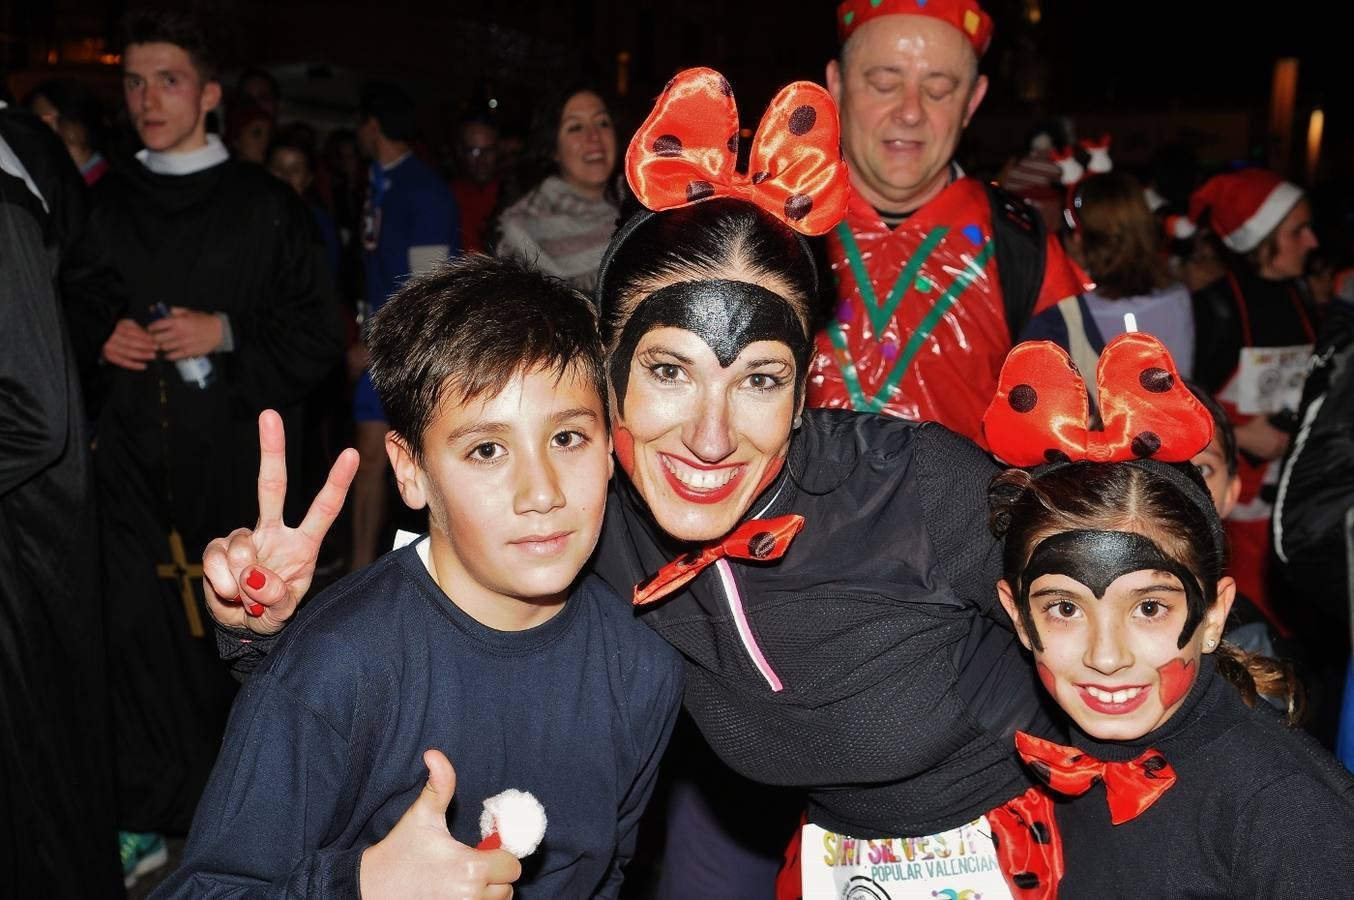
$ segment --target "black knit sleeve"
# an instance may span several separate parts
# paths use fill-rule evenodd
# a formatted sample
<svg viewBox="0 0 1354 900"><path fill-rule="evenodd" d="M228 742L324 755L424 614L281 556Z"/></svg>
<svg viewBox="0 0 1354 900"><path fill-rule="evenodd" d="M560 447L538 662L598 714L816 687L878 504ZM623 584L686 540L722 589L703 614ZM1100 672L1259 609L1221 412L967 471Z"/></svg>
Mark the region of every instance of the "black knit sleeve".
<svg viewBox="0 0 1354 900"><path fill-rule="evenodd" d="M1000 611L994 585L1001 576L1001 545L989 526L987 491L989 483L999 470L989 456L972 441L936 423L926 423L916 431L914 454L923 519L942 573L958 596L973 603L985 612Z"/></svg>
<svg viewBox="0 0 1354 900"><path fill-rule="evenodd" d="M1354 884L1354 798L1347 776L1341 780L1343 791L1319 778L1303 773L1296 773L1276 780L1256 793L1241 810L1237 818L1230 895L1237 898L1310 897L1339 895Z"/></svg>

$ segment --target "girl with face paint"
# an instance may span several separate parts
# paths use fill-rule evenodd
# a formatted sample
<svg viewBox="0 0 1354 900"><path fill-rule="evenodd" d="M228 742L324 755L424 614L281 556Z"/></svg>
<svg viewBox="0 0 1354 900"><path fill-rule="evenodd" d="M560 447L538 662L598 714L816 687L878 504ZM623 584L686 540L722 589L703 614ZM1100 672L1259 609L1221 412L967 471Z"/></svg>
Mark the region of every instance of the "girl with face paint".
<svg viewBox="0 0 1354 900"><path fill-rule="evenodd" d="M999 595L1045 689L1072 722L1067 745L1018 733L1017 751L1048 788L1029 816L1046 827L1047 895L1065 897L1178 896L1186 883L1193 898L1300 896L1354 875L1354 780L1305 734L1291 727L1300 713L1287 666L1242 652L1220 641L1236 586L1223 572L1225 542L1215 506L1194 467L1117 451L1108 436L1092 449L1063 446L1064 460L1003 472L990 487L994 529L1006 538ZM1027 366L1013 375L1014 352L986 423L995 454L1028 465L1031 446L1046 459L1044 430L1033 443L1013 427L1007 408L1030 419L1073 420ZM1150 424L1160 442L1150 456L1189 458L1169 429L1211 435L1209 414L1181 404L1182 387L1168 358L1158 369L1131 368L1137 386L1165 387L1154 408L1143 408L1121 434L1140 434ZM1113 377L1110 345L1101 361L1101 396L1116 404L1125 380ZM1312 841L1337 848L1295 873L1289 861L1307 855ZM1256 693L1282 695L1289 705L1285 722ZM1197 415L1198 428L1178 424Z"/></svg>

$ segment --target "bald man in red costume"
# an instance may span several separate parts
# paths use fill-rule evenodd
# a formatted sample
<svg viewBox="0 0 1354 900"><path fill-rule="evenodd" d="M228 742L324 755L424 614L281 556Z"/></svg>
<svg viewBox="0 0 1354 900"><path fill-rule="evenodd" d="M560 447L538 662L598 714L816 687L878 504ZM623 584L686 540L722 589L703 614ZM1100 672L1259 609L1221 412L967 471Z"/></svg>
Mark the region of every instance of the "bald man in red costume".
<svg viewBox="0 0 1354 900"><path fill-rule="evenodd" d="M994 240L993 203L983 182L965 176L952 157L960 135L984 97L989 82L977 66L992 37L992 20L973 0L849 0L838 7L837 22L842 43L839 58L827 63L826 84L840 107L843 147L852 179L846 219L826 239L836 285L836 305L828 324L818 335L807 391L810 405L881 412L915 420L935 420L980 442L980 419L995 390L1000 366L1025 318L1089 287L1083 273L1066 258L1055 236L1032 231ZM1004 298L997 258L1015 260L1028 273L1028 298ZM1044 247L1042 273L1039 268L1040 242Z"/></svg>

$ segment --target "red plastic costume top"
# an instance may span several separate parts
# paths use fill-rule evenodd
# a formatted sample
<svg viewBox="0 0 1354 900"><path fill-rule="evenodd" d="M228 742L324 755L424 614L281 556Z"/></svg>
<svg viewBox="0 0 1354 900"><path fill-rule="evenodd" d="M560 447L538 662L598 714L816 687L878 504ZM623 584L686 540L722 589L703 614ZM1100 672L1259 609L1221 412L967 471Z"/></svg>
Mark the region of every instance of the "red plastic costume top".
<svg viewBox="0 0 1354 900"><path fill-rule="evenodd" d="M914 420L935 420L981 443L981 418L996 391L998 375L1011 344L996 269L990 202L981 182L961 177L891 231L876 211L852 189L845 220L827 235L831 268L837 284L837 305L830 323L817 337L807 394L809 405L879 412ZM1090 287L1050 234L1042 286L1036 304L1036 313Z"/></svg>

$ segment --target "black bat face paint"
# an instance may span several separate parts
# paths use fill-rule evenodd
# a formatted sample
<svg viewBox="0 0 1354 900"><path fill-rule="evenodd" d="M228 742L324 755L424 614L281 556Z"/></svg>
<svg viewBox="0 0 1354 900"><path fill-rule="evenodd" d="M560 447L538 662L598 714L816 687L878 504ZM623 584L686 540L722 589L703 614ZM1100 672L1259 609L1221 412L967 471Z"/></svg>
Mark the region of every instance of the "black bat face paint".
<svg viewBox="0 0 1354 900"><path fill-rule="evenodd" d="M1029 589L1040 576L1051 574L1064 575L1086 586L1099 600L1114 581L1125 574L1144 570L1165 571L1178 578L1186 595L1188 615L1177 648L1183 648L1202 620L1208 606L1198 580L1184 565L1166 555L1154 541L1144 535L1134 532L1090 530L1072 530L1048 537L1036 546L1020 578L1019 610L1031 640L1038 649L1042 649L1030 611Z"/></svg>
<svg viewBox="0 0 1354 900"><path fill-rule="evenodd" d="M763 287L746 282L729 280L680 281L654 292L640 302L627 320L609 364L609 370L619 410L623 414L625 395L634 351L643 335L658 327L676 327L693 333L710 347L722 367L727 368L749 344L765 340L781 342L790 348L796 362L797 402L811 344L795 311L783 297Z"/></svg>

